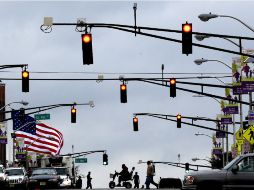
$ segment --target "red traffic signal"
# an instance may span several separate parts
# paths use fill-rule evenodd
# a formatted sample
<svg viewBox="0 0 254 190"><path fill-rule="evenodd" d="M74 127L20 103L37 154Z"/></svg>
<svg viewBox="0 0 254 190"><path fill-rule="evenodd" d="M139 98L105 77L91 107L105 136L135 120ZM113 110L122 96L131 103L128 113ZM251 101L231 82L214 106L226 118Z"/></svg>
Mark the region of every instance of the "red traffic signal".
<svg viewBox="0 0 254 190"><path fill-rule="evenodd" d="M29 92L29 72L25 70L23 71L22 72L22 92Z"/></svg>
<svg viewBox="0 0 254 190"><path fill-rule="evenodd" d="M177 128L181 128L181 119L183 117L179 114L176 116L177 120Z"/></svg>
<svg viewBox="0 0 254 190"><path fill-rule="evenodd" d="M182 24L182 54L187 54L185 55L192 54L192 24L186 23L184 24Z"/></svg>
<svg viewBox="0 0 254 190"><path fill-rule="evenodd" d="M83 65L88 65L93 64L93 59L92 42L92 34L85 33L87 34L83 34L81 35L82 41L82 47L83 61Z"/></svg>
<svg viewBox="0 0 254 190"><path fill-rule="evenodd" d="M127 103L127 86L125 84L121 84L123 85L120 85L120 99L121 103Z"/></svg>
<svg viewBox="0 0 254 190"><path fill-rule="evenodd" d="M71 123L76 123L76 114L77 110L73 107L71 109Z"/></svg>
<svg viewBox="0 0 254 190"><path fill-rule="evenodd" d="M176 97L176 79L175 78L171 78L170 81L170 97Z"/></svg>
<svg viewBox="0 0 254 190"><path fill-rule="evenodd" d="M135 117L133 119L133 129L134 131L138 131L138 119L139 118Z"/></svg>

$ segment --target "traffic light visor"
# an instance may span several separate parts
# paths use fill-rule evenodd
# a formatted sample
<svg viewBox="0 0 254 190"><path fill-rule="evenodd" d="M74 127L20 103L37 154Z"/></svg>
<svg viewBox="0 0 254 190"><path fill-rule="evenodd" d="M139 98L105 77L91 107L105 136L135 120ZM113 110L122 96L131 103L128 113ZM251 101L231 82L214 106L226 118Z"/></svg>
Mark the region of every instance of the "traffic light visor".
<svg viewBox="0 0 254 190"><path fill-rule="evenodd" d="M183 32L184 32L188 33L192 31L192 26L189 24L183 24L182 28Z"/></svg>
<svg viewBox="0 0 254 190"><path fill-rule="evenodd" d="M126 90L126 85L121 85L121 90Z"/></svg>
<svg viewBox="0 0 254 190"><path fill-rule="evenodd" d="M22 73L22 77L25 78L27 78L29 76L29 72L27 71L23 71Z"/></svg>
<svg viewBox="0 0 254 190"><path fill-rule="evenodd" d="M91 35L89 34L84 34L82 37L82 39L84 43L88 43L91 42Z"/></svg>

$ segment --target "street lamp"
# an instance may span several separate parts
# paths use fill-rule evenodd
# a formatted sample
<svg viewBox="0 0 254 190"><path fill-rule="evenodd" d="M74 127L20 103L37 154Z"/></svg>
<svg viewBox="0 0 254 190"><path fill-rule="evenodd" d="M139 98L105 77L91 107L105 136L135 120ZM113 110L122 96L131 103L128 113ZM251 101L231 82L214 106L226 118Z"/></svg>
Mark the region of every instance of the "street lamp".
<svg viewBox="0 0 254 190"><path fill-rule="evenodd" d="M192 161L197 162L195 161L202 160L206 161L210 163L210 160L199 158L195 157L197 158L192 158Z"/></svg>
<svg viewBox="0 0 254 190"><path fill-rule="evenodd" d="M213 139L213 137L209 135L202 133L198 133L200 132L194 134L197 136L201 135L206 136L212 139Z"/></svg>
<svg viewBox="0 0 254 190"><path fill-rule="evenodd" d="M235 17L227 15L219 15L210 13L208 14L201 14L198 16L200 20L206 22L211 19L219 17L225 17L233 19L239 22L245 26L246 27L253 32L254 32L254 29L239 19Z"/></svg>
<svg viewBox="0 0 254 190"><path fill-rule="evenodd" d="M228 66L226 63L219 60L208 59L200 58L202 59L198 59L194 60L194 62L195 64L200 65L203 63L208 62L213 62L211 61L215 62L218 62L224 65L230 69L231 71L232 69L232 67Z"/></svg>
<svg viewBox="0 0 254 190"><path fill-rule="evenodd" d="M204 39L212 37L213 36L205 35L195 35L194 37L199 41L203 41ZM241 47L244 48L233 41L227 38L222 37L218 37L228 41L233 44L239 48Z"/></svg>
<svg viewBox="0 0 254 190"><path fill-rule="evenodd" d="M12 104L21 104L25 106L27 106L29 103L25 101L22 100L22 101L13 102L9 103L4 106L0 108L0 111L4 109L6 107L10 106Z"/></svg>

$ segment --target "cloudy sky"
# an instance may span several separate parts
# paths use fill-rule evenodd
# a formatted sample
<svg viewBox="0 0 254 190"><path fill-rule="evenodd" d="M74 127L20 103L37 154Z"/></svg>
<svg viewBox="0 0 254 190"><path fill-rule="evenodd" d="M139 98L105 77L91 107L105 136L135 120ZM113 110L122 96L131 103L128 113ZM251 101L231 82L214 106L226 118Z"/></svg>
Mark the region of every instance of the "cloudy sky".
<svg viewBox="0 0 254 190"><path fill-rule="evenodd" d="M21 93L21 81L2 80L6 85L6 103L23 100L28 101L30 107L62 103L86 103L92 99L95 103L95 107L83 106L77 106L77 124L70 124L70 107L59 108L45 112L51 114L51 119L45 122L63 132L65 143L61 153L70 153L73 144L76 152L106 149L109 156L109 166L102 166L102 153L88 155L88 163L80 166L82 174L92 173L94 187L108 187L109 174L121 168L121 164L125 163L129 168L135 166L141 177L141 183L144 184L146 164L137 165L138 160L170 161L177 162L179 153L181 162L191 162L193 157L206 158L210 156L212 140L204 136L195 137L195 133L199 132L212 135L211 131L199 129L195 127L183 125L181 129L176 129L176 123L149 117L139 117L139 132L133 132L132 121L133 113L143 112L175 115L179 113L185 116L200 116L215 118L220 112L220 106L212 98L198 98L189 93L177 91L177 98L169 98L169 88L134 81L128 82L128 104L120 104L120 81L104 81L100 83L93 81L30 81L30 93ZM82 53L80 33L76 32L74 26L53 26L52 33L46 34L39 30L45 16L52 16L55 23L75 23L78 18L86 18L87 22L94 23L109 23L134 25L133 10L133 1L61 1L50 2L14 1L8 2L0 1L1 34L0 39L1 64L29 64L30 78L97 78L98 74L104 74L104 78L118 78L121 73L158 73L157 75L137 74L124 74L125 77L161 77L161 64L165 66L166 77L178 77L199 76L203 73L213 73L206 76L214 76L218 73L230 73L229 69L223 65L215 62L206 63L198 67L193 62L197 58L217 59L226 63L231 64L232 59L235 55L194 47L192 56L182 55L180 44L119 31L105 28L92 28L94 65L84 66L82 62ZM137 18L137 25L180 30L182 24L187 21L193 25L193 31L253 37L253 32L234 20L227 18L217 18L205 23L198 19L198 14L211 12L217 14L231 15L240 19L254 27L253 18L253 10L254 2L249 1L138 1ZM185 170L165 165L157 165L155 181L162 177L183 177ZM237 51L237 47L222 39L210 38L201 43ZM1 78L20 78L22 72L17 68L1 72ZM217 79L195 79L186 81L221 84ZM225 92L221 89L205 88L205 92L216 94L223 96ZM174 38L181 39L181 35L173 33L155 33ZM243 48L252 48L253 42L243 41ZM210 127L215 127L214 123L204 122L198 123ZM177 86L200 90L197 87L178 85ZM244 105L244 113L246 116L248 107ZM13 122L9 121L7 126L11 129ZM37 72L60 72L44 74ZM227 83L231 79L222 79ZM11 108L19 108L16 104Z"/></svg>

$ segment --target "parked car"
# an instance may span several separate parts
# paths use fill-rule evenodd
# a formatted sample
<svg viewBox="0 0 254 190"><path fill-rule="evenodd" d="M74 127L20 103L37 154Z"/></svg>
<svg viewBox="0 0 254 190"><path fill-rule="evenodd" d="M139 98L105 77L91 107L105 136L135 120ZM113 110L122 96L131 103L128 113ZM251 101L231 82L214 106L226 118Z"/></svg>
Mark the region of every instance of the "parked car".
<svg viewBox="0 0 254 190"><path fill-rule="evenodd" d="M6 176L5 171L3 165L0 165L0 188L3 189L6 185Z"/></svg>
<svg viewBox="0 0 254 190"><path fill-rule="evenodd" d="M181 189L182 187L182 183L181 179L177 178L160 178L160 180L158 184L160 189L163 188L172 188Z"/></svg>
<svg viewBox="0 0 254 190"><path fill-rule="evenodd" d="M24 168L20 167L11 167L6 169L5 170L6 180L6 184L7 188L11 188L15 189L20 188L25 189L26 183L26 173Z"/></svg>
<svg viewBox="0 0 254 190"><path fill-rule="evenodd" d="M216 169L212 170L206 170L194 172L191 172L185 175L183 183L183 190L240 190L249 190L254 189L254 153L247 154L241 155L237 157L229 163L221 170Z"/></svg>
<svg viewBox="0 0 254 190"><path fill-rule="evenodd" d="M69 171L67 167L54 167L55 171L56 169L57 175L59 175L61 180L60 187L64 188L68 188L72 187L72 180L70 176Z"/></svg>
<svg viewBox="0 0 254 190"><path fill-rule="evenodd" d="M60 182L61 182L60 178L57 174L56 170L53 168L37 168L33 170L30 177L28 178L27 183L27 188L28 190L35 189L55 189L60 188Z"/></svg>

